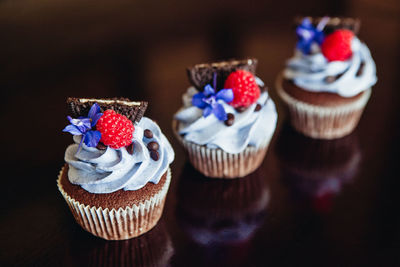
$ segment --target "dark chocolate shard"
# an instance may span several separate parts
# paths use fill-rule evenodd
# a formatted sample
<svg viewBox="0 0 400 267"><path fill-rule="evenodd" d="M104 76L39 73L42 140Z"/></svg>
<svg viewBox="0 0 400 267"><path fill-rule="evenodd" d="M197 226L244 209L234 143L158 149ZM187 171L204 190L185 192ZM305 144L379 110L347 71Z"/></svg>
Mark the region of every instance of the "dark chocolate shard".
<svg viewBox="0 0 400 267"><path fill-rule="evenodd" d="M148 106L148 102L142 101L132 101L126 98L112 98L108 99L80 98L69 97L67 100L67 104L70 111L73 117L87 116L90 109L93 104L96 103L98 104L103 112L108 109L111 109L120 114L125 116L129 119L134 123L138 123L143 116Z"/></svg>
<svg viewBox="0 0 400 267"><path fill-rule="evenodd" d="M216 72L217 83L216 90L222 89L226 79L230 73L240 69L248 71L255 75L257 65L258 61L254 58L246 58L248 59L238 60L234 59L230 60L207 63L197 64L191 67L187 68L187 73L190 83L197 89L201 91L203 90L205 85L209 84L213 85L213 76Z"/></svg>
<svg viewBox="0 0 400 267"><path fill-rule="evenodd" d="M360 27L361 22L360 19L356 18L342 17L329 17L329 19L326 25L323 30L325 34L329 34L338 29L347 29L352 31L356 35L358 34ZM300 24L304 18L309 18L312 24L315 26L320 22L323 17L296 17L295 19L295 23L296 27Z"/></svg>

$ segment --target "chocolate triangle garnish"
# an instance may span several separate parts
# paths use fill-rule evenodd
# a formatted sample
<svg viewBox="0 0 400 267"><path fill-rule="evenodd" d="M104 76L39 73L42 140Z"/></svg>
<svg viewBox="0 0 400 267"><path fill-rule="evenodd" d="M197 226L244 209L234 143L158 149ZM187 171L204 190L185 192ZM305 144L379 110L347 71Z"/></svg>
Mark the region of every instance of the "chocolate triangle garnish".
<svg viewBox="0 0 400 267"><path fill-rule="evenodd" d="M134 123L138 123L143 116L148 106L148 102L142 101L132 101L126 98L113 98L109 99L105 98L101 99L87 98L79 98L69 97L67 100L67 104L72 116L76 118L80 116L87 116L90 109L93 104L96 103L98 104L103 112L108 109L111 109L120 114L125 116L129 119Z"/></svg>
<svg viewBox="0 0 400 267"><path fill-rule="evenodd" d="M347 29L352 31L357 35L359 31L361 22L360 19L356 18L342 17L329 17L329 19L326 25L323 30L325 34L329 34L338 29ZM321 20L324 17L299 17L295 18L295 25L297 26L301 23L304 18L309 18L314 26L318 25L318 24Z"/></svg>
<svg viewBox="0 0 400 267"><path fill-rule="evenodd" d="M239 69L249 71L255 75L257 64L257 59L253 58L247 58L249 59L238 60L234 59L230 60L214 62L210 63L197 64L191 67L187 68L187 73L190 83L194 86L199 90L202 91L205 85L209 84L213 85L213 76L215 72L217 76L217 90L222 89L225 81L229 74Z"/></svg>

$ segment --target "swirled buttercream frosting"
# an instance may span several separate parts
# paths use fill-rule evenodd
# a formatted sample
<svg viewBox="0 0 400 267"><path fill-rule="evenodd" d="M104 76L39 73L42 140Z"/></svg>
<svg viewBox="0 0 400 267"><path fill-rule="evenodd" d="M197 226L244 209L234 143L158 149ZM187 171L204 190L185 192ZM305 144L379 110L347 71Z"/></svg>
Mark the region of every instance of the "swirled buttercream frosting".
<svg viewBox="0 0 400 267"><path fill-rule="evenodd" d="M343 97L351 97L356 95L363 91L368 89L375 84L377 80L376 73L376 67L368 47L356 37L354 37L351 46L353 54L348 60L342 61L328 61L321 52L319 46L313 45L313 54L306 54L299 50L296 50L294 57L288 60L286 68L283 74L286 79L292 80L299 87L307 91L314 92L324 92L335 93ZM331 77L335 81L330 81Z"/></svg>
<svg viewBox="0 0 400 267"><path fill-rule="evenodd" d="M202 117L202 110L191 104L192 96L199 92L193 87L189 87L187 91L183 96L183 102L184 106L175 114L174 118L179 122L177 132L187 141L200 145L205 145L209 148L219 148L228 153L236 154L242 152L246 147L251 146L259 147L265 144L273 134L276 126L277 118L277 114L275 106L273 102L269 97L267 92L262 92L256 103L252 104L244 112L239 112L230 105L221 100L217 100L224 108L227 113L232 113L236 119L232 126L227 126L215 116ZM262 81L257 78L257 83L261 86L263 85ZM256 109L257 105L261 106L260 110Z"/></svg>
<svg viewBox="0 0 400 267"><path fill-rule="evenodd" d="M143 187L149 182L158 183L162 176L167 171L169 164L174 160L174 152L170 144L156 123L147 117L143 117L135 126L135 130L133 134L133 154L129 153L125 147L115 149L108 147L104 150L100 150L94 147L90 147L82 144L78 152L79 145L81 141L81 136L74 136L74 140L75 144L70 145L66 150L65 155L65 161L69 164L68 177L70 182L80 186L87 191L91 193L111 193L121 189L126 190L137 190ZM147 148L147 144L153 141L157 142L159 146L158 150L159 156L158 160L153 160L150 156ZM147 129L151 130L153 134L152 138L146 138L143 131Z"/></svg>

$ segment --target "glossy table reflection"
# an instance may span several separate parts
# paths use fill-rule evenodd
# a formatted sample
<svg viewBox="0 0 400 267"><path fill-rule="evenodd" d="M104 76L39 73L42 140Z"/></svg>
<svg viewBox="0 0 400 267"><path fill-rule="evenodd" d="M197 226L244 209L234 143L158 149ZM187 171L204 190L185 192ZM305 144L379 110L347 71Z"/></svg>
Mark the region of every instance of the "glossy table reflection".
<svg viewBox="0 0 400 267"><path fill-rule="evenodd" d="M333 203L335 196L339 195L346 185L352 183L356 176L361 163L362 158L357 133L354 132L349 135L339 139L331 140L315 140L302 135L289 126L285 126L277 142L277 151L281 173L281 179L288 188L291 196L297 204L307 204L320 212L329 212Z"/></svg>
<svg viewBox="0 0 400 267"><path fill-rule="evenodd" d="M87 233L81 232L75 233L71 233L71 237L74 239L71 243L65 254L65 259L64 263L71 266L167 266L174 252L173 244L165 225L165 221L161 220L158 225L146 234L134 239L119 241L108 241L93 237L82 237L81 235L87 235Z"/></svg>
<svg viewBox="0 0 400 267"><path fill-rule="evenodd" d="M195 170L190 164L186 163L180 178L177 197L177 223L185 234L191 241L196 249L198 265L206 265L212 262L216 265L246 264L246 260L249 252L245 250L256 231L264 222L270 197L269 191L261 168L244 179L225 180L207 178Z"/></svg>
<svg viewBox="0 0 400 267"><path fill-rule="evenodd" d="M383 246L394 245L398 236L394 235L380 236L381 227L385 227L387 219L371 212L379 202L372 202L370 194L377 190L368 187L368 175L364 170L366 153L361 149L358 131L342 139L330 141L314 140L300 135L285 123L278 131L271 144L265 161L257 171L244 178L231 180L209 179L195 171L189 163L179 166L185 156L177 149L178 164L173 164L173 179L162 219L154 229L136 239L124 241L105 241L88 234L76 224L54 183L43 183L38 195L25 192L24 202L14 203L14 210L8 210L0 225L2 232L1 255L2 265L90 266L264 266L268 263L289 266L299 263L333 266L350 264L375 266L382 258L375 251ZM38 170L46 177L51 177L59 166L50 166ZM8 183L13 190L19 186L18 181ZM26 186L33 186L36 181L29 181ZM393 262L394 258L386 258L384 262ZM397 229L398 225L391 225L392 229ZM25 174L21 170L19 177Z"/></svg>

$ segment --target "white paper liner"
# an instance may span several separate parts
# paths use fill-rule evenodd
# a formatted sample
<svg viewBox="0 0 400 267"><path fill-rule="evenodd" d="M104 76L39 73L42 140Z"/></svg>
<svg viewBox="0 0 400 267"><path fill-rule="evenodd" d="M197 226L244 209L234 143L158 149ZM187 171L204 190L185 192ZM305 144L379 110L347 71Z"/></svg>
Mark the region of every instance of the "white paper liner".
<svg viewBox="0 0 400 267"><path fill-rule="evenodd" d="M168 167L166 182L158 193L138 205L129 206L124 208L115 209L111 209L86 205L77 201L69 196L63 189L61 183L61 178L64 168L64 166L60 172L57 182L58 188L66 201L76 221L87 231L99 237L109 240L123 240L132 238L140 235L148 231L153 228L161 217L166 197L171 179L171 171Z"/></svg>
<svg viewBox="0 0 400 267"><path fill-rule="evenodd" d="M200 145L184 140L177 131L177 121L173 119L173 130L176 137L182 144L189 155L189 159L194 168L206 176L213 178L239 178L247 175L256 170L262 163L267 151L272 135L270 138L266 138L265 142L258 147L249 146L244 150L241 153L235 154L228 153L218 148L209 148L204 145Z"/></svg>
<svg viewBox="0 0 400 267"><path fill-rule="evenodd" d="M290 120L293 127L298 131L309 137L321 139L332 139L339 138L351 133L358 124L363 111L371 95L371 88L367 89L360 98L351 103L332 107L327 107L314 105L303 102L296 99L287 94L282 87L282 74L280 74L276 81L276 85L277 93L289 108Z"/></svg>

